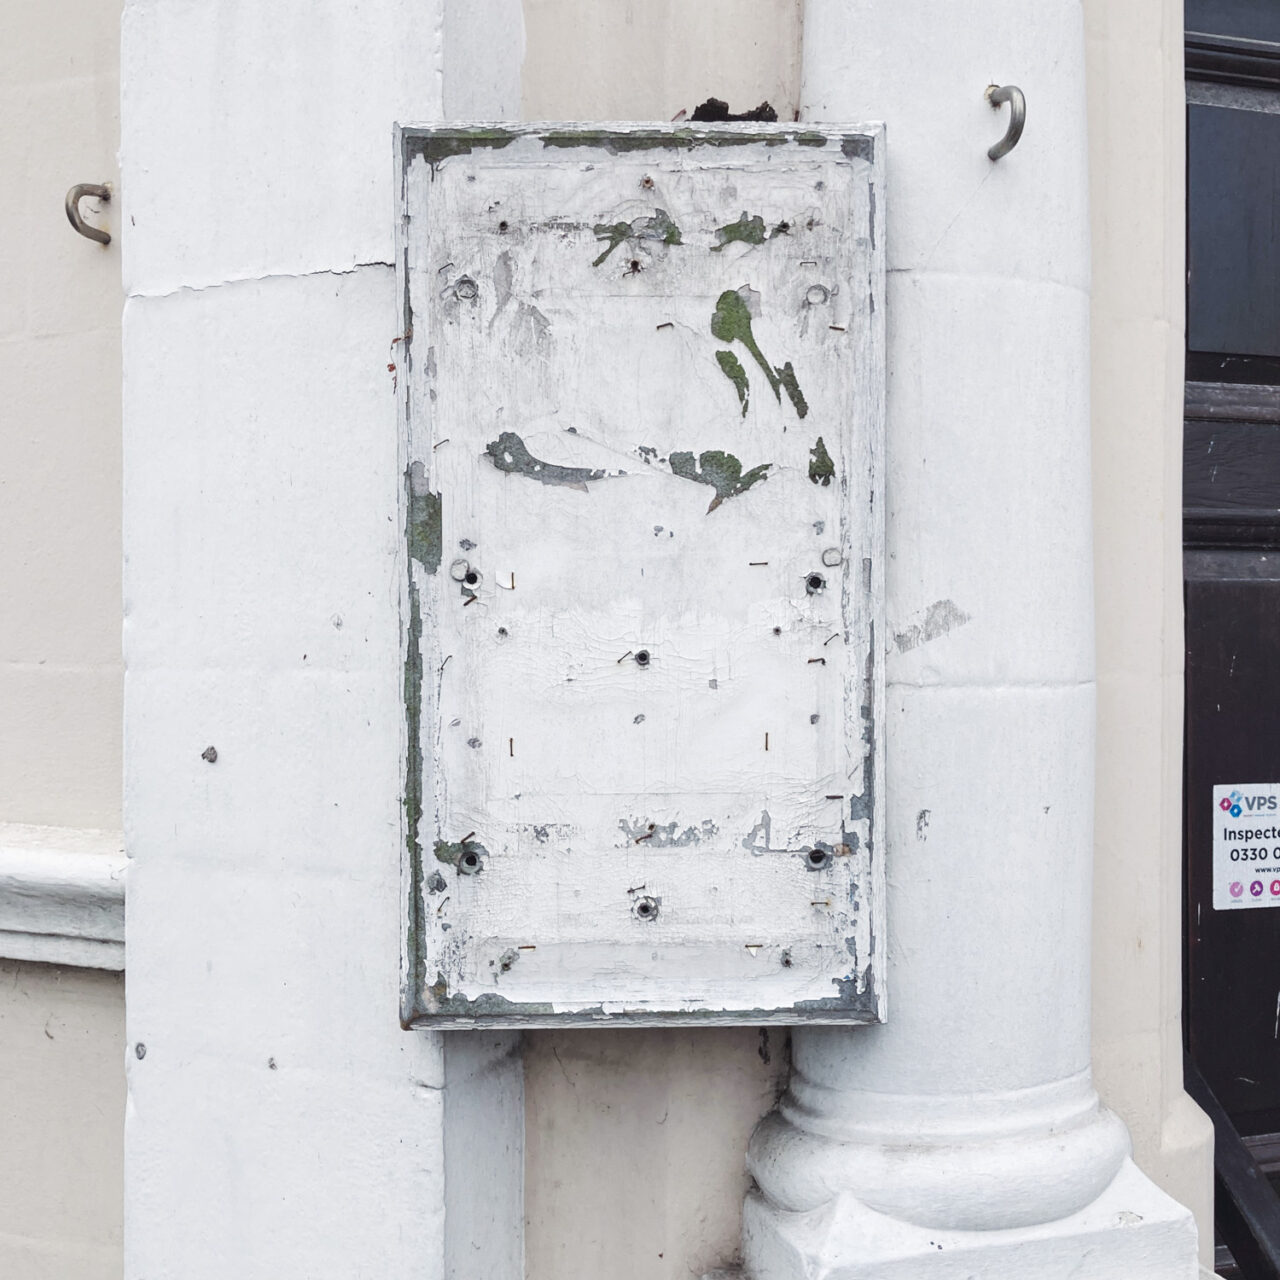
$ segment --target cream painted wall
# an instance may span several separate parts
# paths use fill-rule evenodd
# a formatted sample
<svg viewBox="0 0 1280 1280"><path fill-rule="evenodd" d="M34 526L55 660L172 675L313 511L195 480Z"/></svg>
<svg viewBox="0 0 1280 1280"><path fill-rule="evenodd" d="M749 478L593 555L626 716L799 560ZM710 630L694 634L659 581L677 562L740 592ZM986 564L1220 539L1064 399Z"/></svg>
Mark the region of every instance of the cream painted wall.
<svg viewBox="0 0 1280 1280"><path fill-rule="evenodd" d="M1182 674L1183 670L1181 508L1184 285L1184 109L1181 0L1086 0L1093 248L1092 362L1094 519L1098 666L1098 745L1094 919L1094 1066L1099 1092L1129 1125L1139 1166L1198 1216L1202 1263L1212 1257L1212 1129L1182 1089L1181 988Z"/></svg>
<svg viewBox="0 0 1280 1280"><path fill-rule="evenodd" d="M770 101L782 121L793 119L799 99L799 65L802 0L654 0L524 0L526 47L523 82L522 117L527 120L668 120L713 96L727 102L738 113Z"/></svg>
<svg viewBox="0 0 1280 1280"><path fill-rule="evenodd" d="M74 234L63 213L64 194L73 183L116 181L120 5L91 0L55 0L33 7L9 0L0 49L0 158L7 190L0 219L0 561L0 821L109 828L120 824L121 659L120 654L120 266L117 243L104 247ZM109 228L116 212L111 207L92 220Z"/></svg>
<svg viewBox="0 0 1280 1280"><path fill-rule="evenodd" d="M3 8L5 39L0 42L0 168L7 180L0 225L0 822L116 829L120 824L121 713L120 600L120 267L117 243L104 247L74 234L63 213L65 191L76 182L116 182L120 5L109 0L53 0L35 7L11 0ZM121 1274L124 983L120 974L0 961L0 1275L20 1280L111 1280ZM89 220L113 230L117 209L84 202Z"/></svg>
<svg viewBox="0 0 1280 1280"><path fill-rule="evenodd" d="M123 1031L123 975L0 960L0 1274L12 1280L112 1280L122 1274L121 1237L122 1169L120 1134L124 1102Z"/></svg>

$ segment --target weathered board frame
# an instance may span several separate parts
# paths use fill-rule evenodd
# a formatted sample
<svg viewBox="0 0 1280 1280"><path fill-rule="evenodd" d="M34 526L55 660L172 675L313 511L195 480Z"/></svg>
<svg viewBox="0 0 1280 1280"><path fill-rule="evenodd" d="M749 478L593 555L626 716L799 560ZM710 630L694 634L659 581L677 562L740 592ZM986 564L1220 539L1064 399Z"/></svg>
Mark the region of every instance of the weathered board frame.
<svg viewBox="0 0 1280 1280"><path fill-rule="evenodd" d="M883 807L877 744L882 715L884 288L882 127L618 125L410 127L398 131L401 207L398 265L404 324L393 361L402 392L406 569L403 604L405 748L403 1024L435 1027L878 1022L885 1018ZM466 637L479 618L498 635L501 590L514 598L516 574L454 536L446 474L472 521L509 510L521 492L577 497L613 483L667 485L686 521L732 545L726 517L713 529L714 511L730 509L739 529L768 530L780 511L821 500L839 523L840 539L819 535L807 560L789 565L810 585L820 558L832 583L750 602L749 645L760 622L792 661L796 711L840 726L840 778L816 746L814 784L837 810L820 839L803 815L781 832L769 820L770 789L755 799L762 816L706 847L723 824L687 822L665 793L626 818L612 844L574 850L574 815L558 823L510 819L524 792L500 795L493 764L476 769L444 730L470 731L460 715L442 722L445 672L457 653L462 685L492 656ZM573 426L549 449L547 422L524 422L517 400L566 321L539 288L522 298L520 273L537 275L537 255L512 269L510 249L524 233L521 205L468 205L466 184L570 170L587 186L613 190L593 216L529 223L598 267L613 258L608 285L647 331L670 331L682 346L660 387L694 359L717 362L699 383L725 394L721 436L772 430L778 448L767 471L697 438L690 450L632 445L628 469L598 465L619 442L585 440ZM700 312L696 298L671 294L671 321L651 323L664 271L691 253L700 255L742 286L711 295ZM507 361L500 375L446 387L440 369L466 323L473 349L507 312L493 351ZM476 889L499 874L526 878L514 895L530 910L521 935L488 933ZM626 897L563 912L580 934L601 920L605 936L559 937L562 894L577 896L610 860L621 865ZM617 659L592 653L586 675L605 700L626 680L640 698L634 643ZM754 289L763 265L777 282L784 252L802 268L785 308ZM831 626L784 596L832 602L839 577L839 623L823 647L816 630ZM747 719L782 687L776 669L761 668L775 678L735 696ZM630 409L639 364L609 369L609 396ZM609 321L587 297L575 339L610 338ZM682 932L665 932L663 897L689 882ZM759 194L767 183L770 217L736 212L739 183ZM485 787L488 800L450 811L453 780ZM689 186L706 179L722 202L690 217ZM493 412L492 440L440 426ZM536 1000L512 991L511 973L546 969ZM559 878L539 903L527 878L533 858ZM778 366L785 320L811 343ZM743 864L745 883L707 867L729 855ZM731 901L726 911L699 913L724 881ZM787 187L808 231L778 214ZM548 545L573 524L548 507ZM724 578L725 599L746 598L756 587ZM498 837L467 830L502 811ZM598 552L590 527L582 530L582 561ZM515 736L486 733L515 760ZM688 494L712 501L692 517ZM544 693L531 678L522 685L533 702ZM805 182L823 197L796 201ZM767 774L779 791L796 779ZM609 563L593 566L608 590ZM742 560L757 577L768 563ZM541 452L526 446L534 424Z"/></svg>

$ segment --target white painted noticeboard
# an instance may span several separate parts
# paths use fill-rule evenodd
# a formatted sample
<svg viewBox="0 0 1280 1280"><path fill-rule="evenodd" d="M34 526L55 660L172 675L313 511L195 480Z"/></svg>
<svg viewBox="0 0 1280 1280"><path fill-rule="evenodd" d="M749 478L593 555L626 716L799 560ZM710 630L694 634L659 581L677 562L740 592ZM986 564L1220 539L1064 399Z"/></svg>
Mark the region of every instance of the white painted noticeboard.
<svg viewBox="0 0 1280 1280"><path fill-rule="evenodd" d="M1213 908L1219 910L1280 907L1280 784L1276 783L1217 784L1213 788Z"/></svg>
<svg viewBox="0 0 1280 1280"><path fill-rule="evenodd" d="M884 277L881 131L747 125L722 127L555 127L406 130L402 134L407 583L405 599L406 897L405 1022L449 1026L591 1023L874 1021L883 1018L883 832L876 760L883 683L878 655L883 568L882 442Z"/></svg>

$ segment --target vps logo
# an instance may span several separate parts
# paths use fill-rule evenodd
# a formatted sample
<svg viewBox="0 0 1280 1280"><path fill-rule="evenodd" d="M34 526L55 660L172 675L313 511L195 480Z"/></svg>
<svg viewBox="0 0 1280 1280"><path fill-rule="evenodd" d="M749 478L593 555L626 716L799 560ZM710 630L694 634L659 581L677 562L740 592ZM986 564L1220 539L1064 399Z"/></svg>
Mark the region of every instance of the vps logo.
<svg viewBox="0 0 1280 1280"><path fill-rule="evenodd" d="M1238 881L1230 883L1229 892L1233 898L1240 898L1243 893L1243 884Z"/></svg>
<svg viewBox="0 0 1280 1280"><path fill-rule="evenodd" d="M1273 795L1263 795L1245 796L1238 790L1233 790L1229 797L1225 797L1219 801L1220 808L1234 818L1240 817L1244 811L1254 814L1264 810L1273 811L1277 809L1277 798Z"/></svg>
<svg viewBox="0 0 1280 1280"><path fill-rule="evenodd" d="M1250 886L1250 892L1253 897L1260 897L1263 893L1263 883L1259 880L1254 880Z"/></svg>

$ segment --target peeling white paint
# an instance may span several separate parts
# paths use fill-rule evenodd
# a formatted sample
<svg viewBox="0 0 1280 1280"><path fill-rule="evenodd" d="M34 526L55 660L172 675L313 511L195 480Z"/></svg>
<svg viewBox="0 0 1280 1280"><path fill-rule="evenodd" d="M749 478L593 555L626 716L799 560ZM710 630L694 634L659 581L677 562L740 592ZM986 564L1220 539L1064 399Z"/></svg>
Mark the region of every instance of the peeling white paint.
<svg viewBox="0 0 1280 1280"><path fill-rule="evenodd" d="M903 653L944 636L954 629L971 621L970 617L956 606L950 599L938 601L919 613L913 621L894 633L894 642L899 652Z"/></svg>
<svg viewBox="0 0 1280 1280"><path fill-rule="evenodd" d="M407 242L414 359L408 406L414 501L440 503L440 544L411 565L422 622L423 875L438 874L421 899L421 1011L449 1020L668 1015L844 1020L881 1016L873 751L879 670L871 646L878 615L881 542L878 490L882 297L877 136L745 127L716 136L618 129L610 136L552 125L549 134L407 138L407 178ZM763 812L772 845L749 848Z"/></svg>

